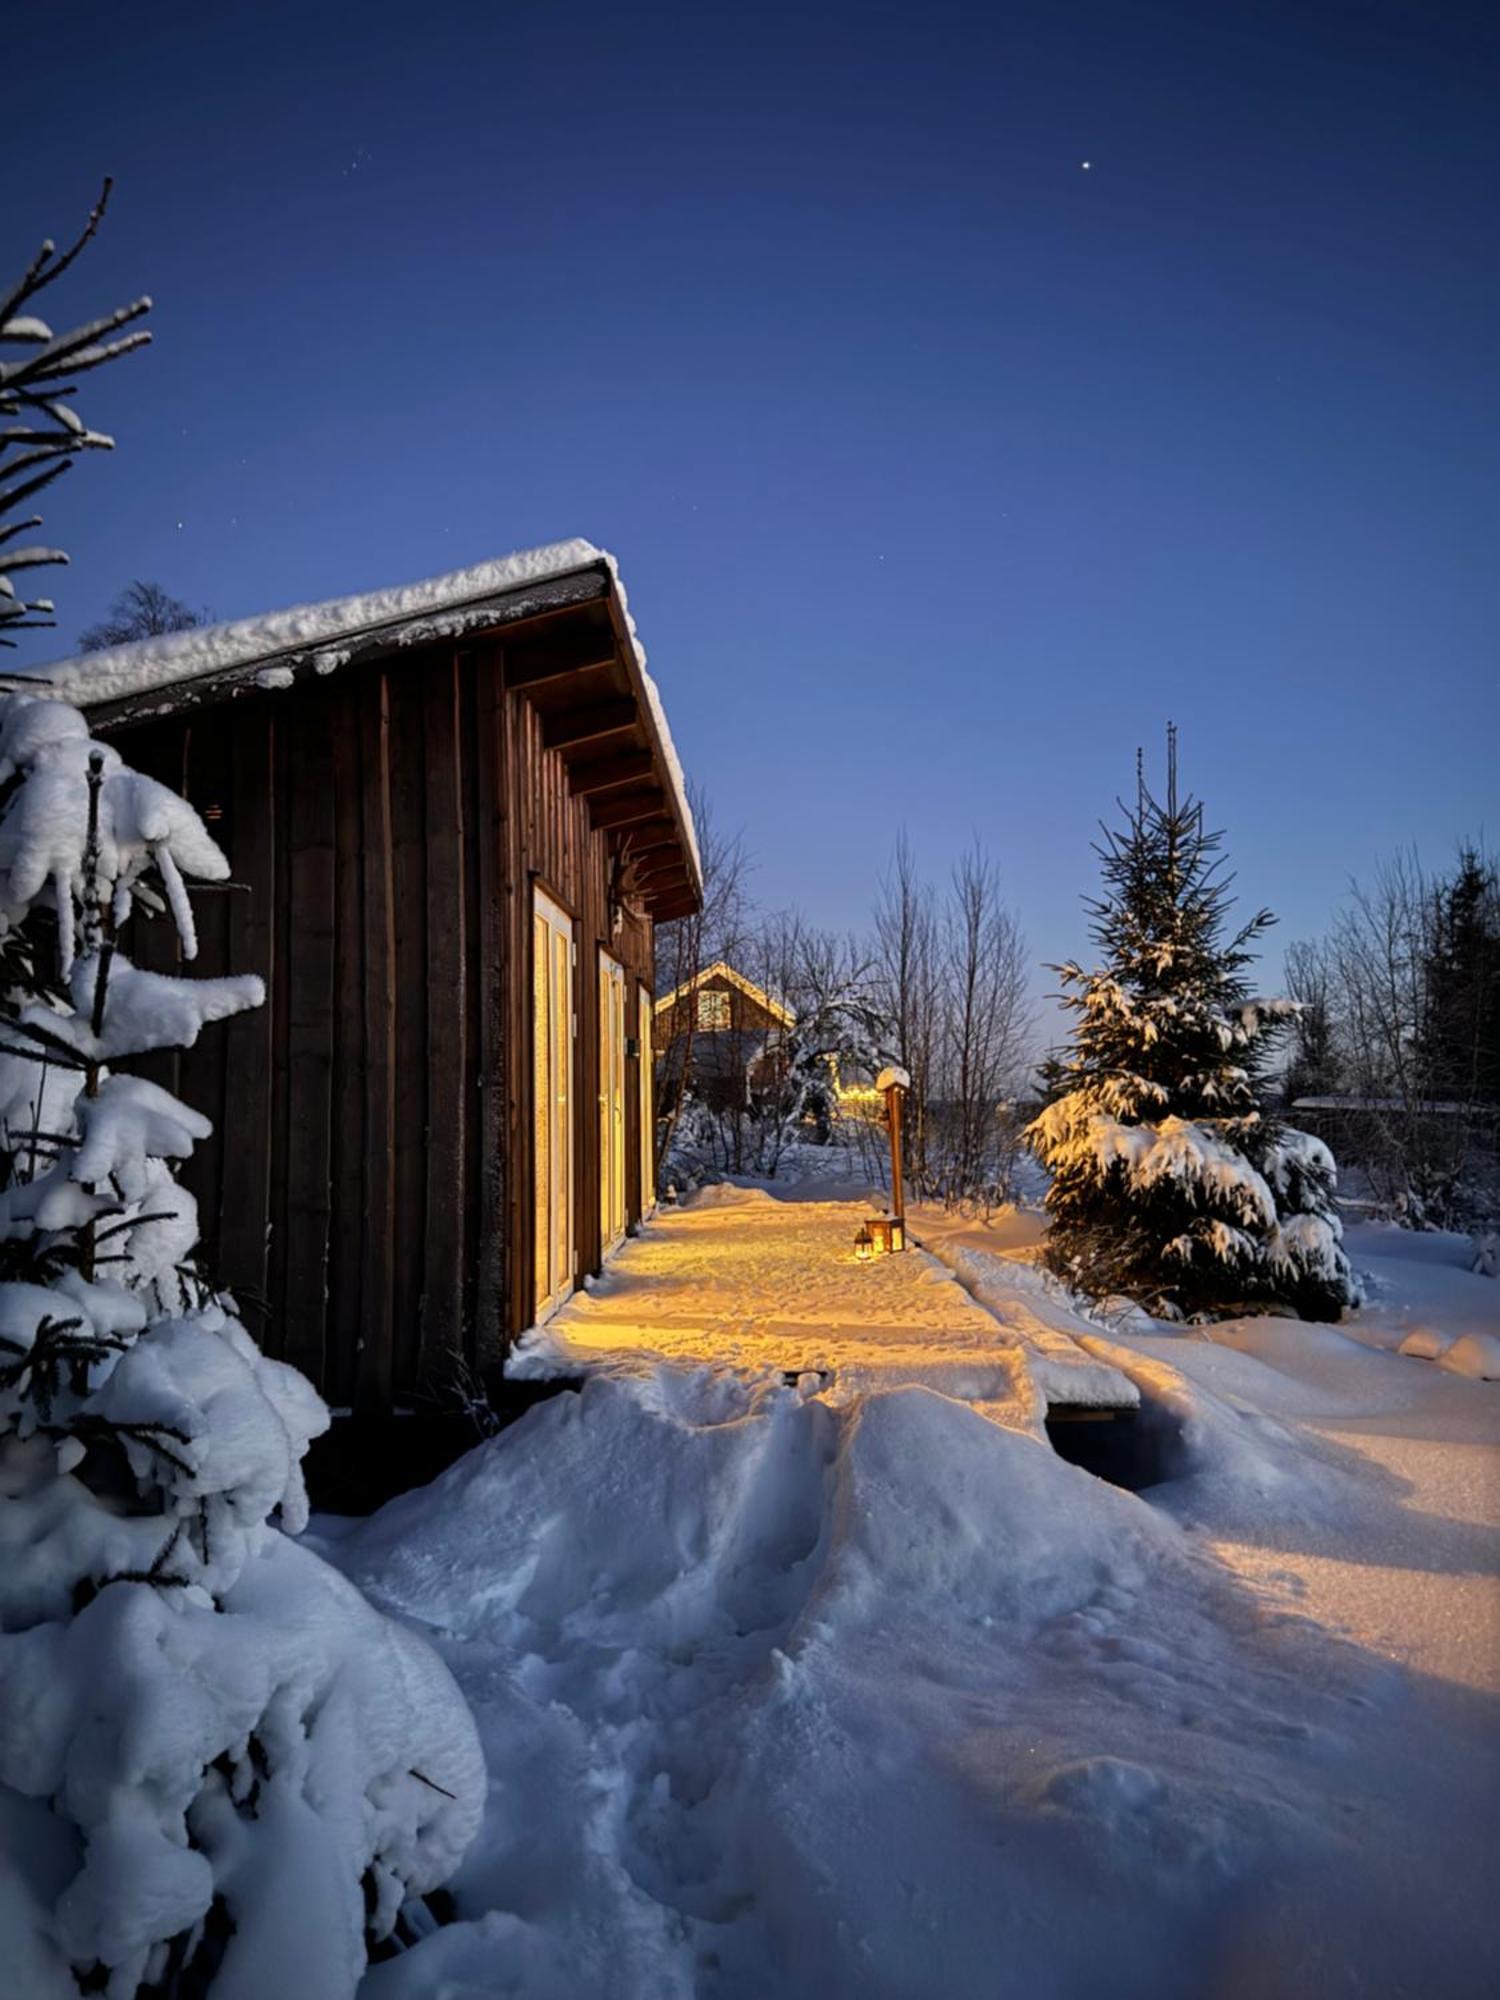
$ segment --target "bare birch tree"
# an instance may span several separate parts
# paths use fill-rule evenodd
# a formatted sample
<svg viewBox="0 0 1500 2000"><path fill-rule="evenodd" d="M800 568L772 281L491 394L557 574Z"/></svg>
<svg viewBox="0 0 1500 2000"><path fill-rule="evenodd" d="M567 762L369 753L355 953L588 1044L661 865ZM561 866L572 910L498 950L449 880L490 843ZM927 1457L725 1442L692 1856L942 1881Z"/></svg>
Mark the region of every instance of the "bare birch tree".
<svg viewBox="0 0 1500 2000"><path fill-rule="evenodd" d="M197 611L151 580L135 580L119 593L104 618L79 633L78 645L80 652L93 652L155 636L171 634L201 626L209 620L209 613Z"/></svg>
<svg viewBox="0 0 1500 2000"><path fill-rule="evenodd" d="M1413 852L1382 865L1369 885L1356 885L1337 920L1330 948L1337 1041L1347 1085L1350 1150L1365 1168L1377 1196L1413 1223L1467 1227L1495 1196L1475 1183L1494 1179L1495 1111L1480 1083L1493 1034L1481 1025L1495 1019L1492 972L1487 993L1476 988L1456 1063L1450 1022L1442 1017L1446 983L1439 975L1445 960L1455 896L1464 880L1464 864L1453 878L1433 878ZM1480 929L1493 957L1500 925L1492 916Z"/></svg>
<svg viewBox="0 0 1500 2000"><path fill-rule="evenodd" d="M1015 1149L1001 1125L1002 1104L1019 1085L1030 1027L1025 975L1025 947L1015 917L1002 900L995 865L976 844L955 866L939 939L942 1010L937 1124L941 1155L937 1188L949 1201L981 1190L998 1178L1006 1180Z"/></svg>
<svg viewBox="0 0 1500 2000"><path fill-rule="evenodd" d="M1283 1085L1283 1097L1288 1110L1293 1109L1300 1098L1332 1095L1342 1088L1342 1067L1337 1043L1336 996L1337 972L1332 950L1322 941L1294 941L1285 953L1285 982L1288 995L1300 1009L1291 1026L1291 1044Z"/></svg>
<svg viewBox="0 0 1500 2000"><path fill-rule="evenodd" d="M741 833L727 834L716 824L708 798L696 784L689 784L689 805L696 825L703 881L703 902L694 914L661 927L657 934L657 996L690 988L700 973L720 959L732 961L743 952L748 922L747 882L749 863ZM696 1009L690 1003L672 1014L666 1043L656 1054L658 1116L655 1155L657 1184L675 1139L691 1085ZM642 1060L651 1059L651 1051L642 1051Z"/></svg>
<svg viewBox="0 0 1500 2000"><path fill-rule="evenodd" d="M911 1079L903 1124L903 1171L910 1186L923 1187L927 1180L929 1108L943 1011L938 915L934 891L920 876L912 844L903 830L881 889L875 911L875 971L897 1058Z"/></svg>

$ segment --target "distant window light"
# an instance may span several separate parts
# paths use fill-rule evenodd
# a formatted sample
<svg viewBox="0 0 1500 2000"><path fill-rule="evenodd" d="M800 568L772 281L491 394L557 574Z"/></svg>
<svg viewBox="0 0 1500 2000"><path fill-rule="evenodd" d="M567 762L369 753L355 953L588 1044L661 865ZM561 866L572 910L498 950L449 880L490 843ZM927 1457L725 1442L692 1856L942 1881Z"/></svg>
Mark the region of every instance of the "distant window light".
<svg viewBox="0 0 1500 2000"><path fill-rule="evenodd" d="M726 992L715 990L699 991L697 998L697 1025L700 1030L711 1031L727 1030L730 1025L730 999Z"/></svg>
<svg viewBox="0 0 1500 2000"><path fill-rule="evenodd" d="M212 803L200 808L200 816L206 822L214 822L221 821L224 816L224 807L217 803Z"/></svg>

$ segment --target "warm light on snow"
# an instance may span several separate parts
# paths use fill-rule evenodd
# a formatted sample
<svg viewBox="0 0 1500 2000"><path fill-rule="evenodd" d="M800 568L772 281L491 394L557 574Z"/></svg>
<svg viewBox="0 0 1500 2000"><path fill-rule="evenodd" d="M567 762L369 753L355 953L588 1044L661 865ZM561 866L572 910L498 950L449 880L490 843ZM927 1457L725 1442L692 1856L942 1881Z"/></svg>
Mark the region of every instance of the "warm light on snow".
<svg viewBox="0 0 1500 2000"><path fill-rule="evenodd" d="M652 1367L660 1360L736 1368L759 1376L823 1370L826 1390L840 1400L875 1387L916 1382L979 1405L1005 1424L1033 1430L1041 1420L1045 1392L1076 1404L1136 1400L1120 1376L1018 1305L1005 1321L974 1301L939 1262L921 1252L873 1258L854 1278L852 1250L871 1212L867 1202L779 1201L757 1189L714 1188L657 1221L623 1250L610 1269L525 1342L510 1371L526 1377L596 1365Z"/></svg>
<svg viewBox="0 0 1500 2000"><path fill-rule="evenodd" d="M1474 1332L1500 1318L1500 1287L1461 1268L1458 1241L1354 1231L1383 1301L1344 1330L1271 1319L1172 1329L1118 1304L1113 1331L1072 1314L1030 1261L1038 1218L1005 1212L993 1226L922 1212L913 1224L963 1282L921 1252L855 1269L848 1248L861 1206L722 1188L657 1221L529 1347L530 1365L584 1369L589 1379L334 1546L353 1578L441 1642L478 1718L493 1783L491 1810L457 1888L462 1920L376 1972L371 2000L418 2000L442 1990L845 2000L877 1992L928 2000L1004 1989L1025 1995L1210 1993L1223 1988L1227 1952L1265 1994L1381 1993L1485 1991L1497 1767L1490 1714L1468 1690L1496 1689L1499 1389L1390 1352L1415 1317ZM1063 1462L1041 1439L1042 1400L1066 1400L1085 1368L1103 1385L1131 1376L1168 1453L1161 1482L1137 1496Z"/></svg>

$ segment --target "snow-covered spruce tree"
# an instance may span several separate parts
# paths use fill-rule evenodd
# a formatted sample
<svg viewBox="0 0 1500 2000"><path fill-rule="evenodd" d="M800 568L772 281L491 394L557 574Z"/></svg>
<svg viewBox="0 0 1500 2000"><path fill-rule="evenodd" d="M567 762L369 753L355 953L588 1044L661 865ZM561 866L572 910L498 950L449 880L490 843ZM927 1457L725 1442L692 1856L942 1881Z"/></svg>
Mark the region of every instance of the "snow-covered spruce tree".
<svg viewBox="0 0 1500 2000"><path fill-rule="evenodd" d="M77 711L14 684L0 695L0 1855L0 1984L31 1999L212 1993L214 2000L322 2000L354 1994L371 1940L396 1927L403 1900L441 1883L476 1828L485 1778L472 1721L446 1669L423 1644L379 1615L333 1569L289 1538L307 1519L299 1461L328 1414L304 1378L264 1356L195 1262L196 1208L172 1169L210 1129L196 1111L117 1065L148 1050L191 1045L206 1025L262 1001L256 978L175 978L135 968L123 948L133 911L170 911L187 958L195 954L188 879L224 880L228 865L190 806L94 741ZM33 320L20 336L32 349L52 336Z"/></svg>
<svg viewBox="0 0 1500 2000"><path fill-rule="evenodd" d="M1046 1259L1053 1270L1087 1295L1129 1294L1164 1316L1229 1313L1246 1307L1280 1306L1308 1319L1331 1319L1359 1300L1332 1205L1335 1165L1322 1141L1279 1124L1266 1109L1267 1058L1295 1011L1295 1002L1253 998L1245 981L1254 943L1274 919L1264 910L1227 937L1228 882L1220 876L1220 835L1205 831L1201 805L1178 794L1175 733L1169 732L1168 798L1159 804L1141 780L1123 831L1106 833L1100 852L1106 893L1089 907L1103 967L1058 966L1076 1022L1071 1056L1062 1065L1060 1092L1028 1129L1028 1142L1050 1174Z"/></svg>

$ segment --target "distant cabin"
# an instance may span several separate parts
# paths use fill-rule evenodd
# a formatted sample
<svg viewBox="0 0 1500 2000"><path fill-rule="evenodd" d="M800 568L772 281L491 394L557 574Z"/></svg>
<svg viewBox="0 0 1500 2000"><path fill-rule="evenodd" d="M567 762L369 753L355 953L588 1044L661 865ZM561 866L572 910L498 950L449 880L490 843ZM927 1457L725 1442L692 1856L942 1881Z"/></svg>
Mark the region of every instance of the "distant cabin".
<svg viewBox="0 0 1500 2000"><path fill-rule="evenodd" d="M654 926L698 908L701 873L676 755L611 559L584 543L567 543L408 587L115 648L49 669L52 684L138 767L176 788L196 806L229 856L235 887L196 897L201 948L192 973L260 972L269 1001L149 1071L215 1122L183 1178L199 1201L207 1268L236 1295L265 1349L303 1368L333 1404L381 1414L420 1401L462 1361L482 1372L594 1271L652 1203ZM179 965L170 924L135 920L130 948L156 970Z"/></svg>
<svg viewBox="0 0 1500 2000"><path fill-rule="evenodd" d="M786 1034L796 1025L791 1010L769 993L721 959L655 1001L654 1040L663 1104L673 1104L680 1090L685 1068L692 1093L713 1110L730 1110L749 1103L757 1089L778 1076Z"/></svg>

